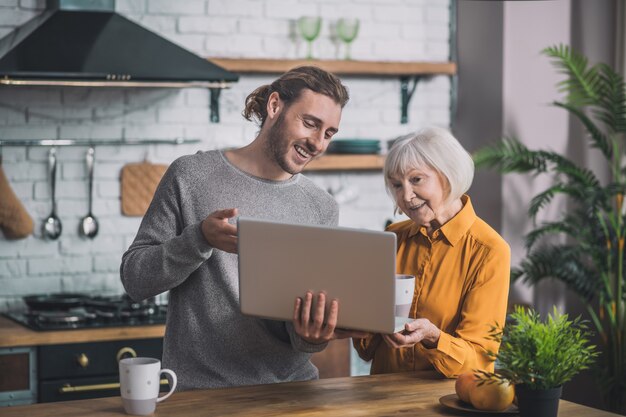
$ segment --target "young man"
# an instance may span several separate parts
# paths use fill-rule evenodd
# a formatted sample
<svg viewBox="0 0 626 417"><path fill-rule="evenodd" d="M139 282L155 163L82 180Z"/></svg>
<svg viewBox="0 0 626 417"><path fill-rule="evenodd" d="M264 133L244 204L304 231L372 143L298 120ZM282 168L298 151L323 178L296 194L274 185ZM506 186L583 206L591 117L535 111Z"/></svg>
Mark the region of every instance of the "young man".
<svg viewBox="0 0 626 417"><path fill-rule="evenodd" d="M203 152L182 157L173 162L161 181L134 241L122 258L121 279L128 294L135 299L143 299L170 290L167 324L164 344L163 365L177 372L179 389L219 387L313 379L319 375L310 360L311 353L323 350L329 340L359 334L335 331L338 309L338 301L330 300L329 316L324 317L325 296L319 293L315 310L311 309L313 293L295 301L293 323L242 316L238 299L237 232L234 219L239 215L302 224L337 225L339 208L333 198L299 173L310 161L325 151L332 137L338 130L342 109L348 100L347 90L336 77L316 67L300 67L287 72L271 84L259 87L247 97L243 114L248 120L257 119L261 127L259 134L249 145L236 150Z"/></svg>

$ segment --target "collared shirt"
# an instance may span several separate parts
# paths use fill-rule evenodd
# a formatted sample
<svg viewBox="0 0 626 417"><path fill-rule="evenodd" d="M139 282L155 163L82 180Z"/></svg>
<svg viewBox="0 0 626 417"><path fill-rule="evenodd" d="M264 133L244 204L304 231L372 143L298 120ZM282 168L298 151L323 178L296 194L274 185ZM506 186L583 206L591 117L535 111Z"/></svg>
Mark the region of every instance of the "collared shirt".
<svg viewBox="0 0 626 417"><path fill-rule="evenodd" d="M504 324L506 313L510 275L510 247L487 223L476 216L469 197L465 194L462 198L463 207L459 213L429 236L425 228L409 220L389 225L388 230L396 233L398 245L396 260L397 273L415 275L416 281L410 316L414 318L426 318L442 331L436 347L429 349L420 343L408 348L390 348L378 334L365 339L355 339L353 343L361 358L367 361L372 360L371 374L419 370L436 370L447 377L454 377L464 372L476 369L493 370L493 363L485 354L487 350L496 352L500 344L487 338L491 326Z"/></svg>

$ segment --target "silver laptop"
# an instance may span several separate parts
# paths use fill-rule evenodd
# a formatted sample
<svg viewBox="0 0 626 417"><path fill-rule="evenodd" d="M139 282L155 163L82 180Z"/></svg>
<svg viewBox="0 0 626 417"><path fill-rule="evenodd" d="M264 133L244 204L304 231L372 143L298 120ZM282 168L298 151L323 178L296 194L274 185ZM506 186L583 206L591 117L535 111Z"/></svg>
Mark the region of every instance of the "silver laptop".
<svg viewBox="0 0 626 417"><path fill-rule="evenodd" d="M292 321L295 298L305 296L307 289L314 292L325 291L328 299L337 298L339 302L338 327L381 333L392 333L401 329L407 320L394 318L395 302L395 268L396 236L392 233L333 227L286 224L240 217L238 221L239 287L240 306L243 314L288 321Z"/></svg>

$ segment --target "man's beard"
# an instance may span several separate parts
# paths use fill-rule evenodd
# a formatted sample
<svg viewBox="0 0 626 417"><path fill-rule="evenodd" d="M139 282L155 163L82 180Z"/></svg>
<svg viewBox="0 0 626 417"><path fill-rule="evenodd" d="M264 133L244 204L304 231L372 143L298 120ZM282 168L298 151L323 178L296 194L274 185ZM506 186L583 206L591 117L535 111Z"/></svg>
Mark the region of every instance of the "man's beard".
<svg viewBox="0 0 626 417"><path fill-rule="evenodd" d="M287 158L287 154L289 151L289 142L285 128L284 117L284 112L281 113L273 126L269 128L268 135L269 137L268 146L266 150L268 156L280 166L282 170L292 175L298 174L301 170L288 165Z"/></svg>

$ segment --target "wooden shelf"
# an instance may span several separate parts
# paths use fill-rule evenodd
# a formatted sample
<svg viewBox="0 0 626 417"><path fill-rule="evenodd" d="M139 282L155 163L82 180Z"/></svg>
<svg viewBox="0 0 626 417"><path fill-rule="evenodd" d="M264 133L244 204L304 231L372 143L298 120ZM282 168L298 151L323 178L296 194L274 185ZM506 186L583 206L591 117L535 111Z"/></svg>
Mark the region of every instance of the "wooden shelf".
<svg viewBox="0 0 626 417"><path fill-rule="evenodd" d="M381 61L323 60L285 59L263 59L213 58L207 59L229 71L242 74L281 74L295 67L307 65L313 65L337 75L356 76L389 77L398 77L400 81L400 95L401 119L400 123L408 123L408 105L419 81L437 75L455 75L457 71L457 65L453 62L421 62ZM331 154L314 161L307 165L305 171L382 170L384 163L384 155L343 155ZM412 85L408 84L412 79Z"/></svg>
<svg viewBox="0 0 626 417"><path fill-rule="evenodd" d="M384 156L368 154L364 155L346 154L327 154L311 162L306 166L305 171L328 171L351 170L382 170L384 163Z"/></svg>
<svg viewBox="0 0 626 417"><path fill-rule="evenodd" d="M337 75L356 76L389 77L398 77L400 81L400 98L401 118L400 123L404 124L408 123L408 106L419 81L438 75L452 76L456 74L457 67L455 62L413 62L391 61L362 61L340 60L310 60L278 59L250 59L228 58L209 58L210 61L230 71L242 74L281 74L297 66L314 65Z"/></svg>
<svg viewBox="0 0 626 417"><path fill-rule="evenodd" d="M364 61L330 60L262 59L213 58L209 58L210 61L230 71L240 73L260 73L273 74L285 72L297 66L314 65L338 75L398 76L429 75L456 75L456 62L416 62Z"/></svg>

